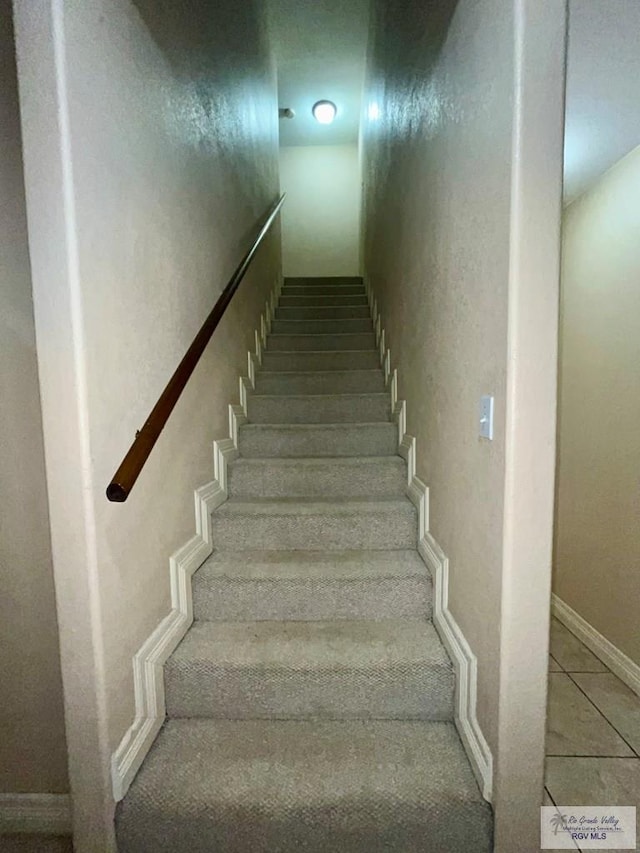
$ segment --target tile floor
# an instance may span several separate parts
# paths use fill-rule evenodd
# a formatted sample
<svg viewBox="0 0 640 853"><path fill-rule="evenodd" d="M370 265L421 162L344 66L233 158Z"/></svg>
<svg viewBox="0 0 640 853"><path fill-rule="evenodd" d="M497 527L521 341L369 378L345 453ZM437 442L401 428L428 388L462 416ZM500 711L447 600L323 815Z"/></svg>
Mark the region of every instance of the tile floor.
<svg viewBox="0 0 640 853"><path fill-rule="evenodd" d="M552 619L549 676L549 697L546 754L545 803L559 805L591 804L636 806L640 818L640 698L624 684L570 632L558 620Z"/></svg>

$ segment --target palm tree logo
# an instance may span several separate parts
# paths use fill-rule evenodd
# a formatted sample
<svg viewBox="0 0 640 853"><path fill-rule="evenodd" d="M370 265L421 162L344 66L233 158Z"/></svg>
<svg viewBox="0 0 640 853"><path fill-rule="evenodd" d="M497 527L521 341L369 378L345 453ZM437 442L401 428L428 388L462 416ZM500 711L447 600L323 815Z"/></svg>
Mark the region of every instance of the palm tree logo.
<svg viewBox="0 0 640 853"><path fill-rule="evenodd" d="M557 835L561 828L566 829L566 824L567 816L557 813L550 819L550 823L554 830L554 835Z"/></svg>

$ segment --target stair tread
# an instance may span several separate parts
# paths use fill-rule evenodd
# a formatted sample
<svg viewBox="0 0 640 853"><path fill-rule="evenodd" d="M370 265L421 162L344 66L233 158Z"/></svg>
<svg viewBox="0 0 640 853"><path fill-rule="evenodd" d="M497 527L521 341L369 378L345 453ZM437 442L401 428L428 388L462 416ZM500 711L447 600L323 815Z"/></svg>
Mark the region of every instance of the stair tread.
<svg viewBox="0 0 640 853"><path fill-rule="evenodd" d="M342 579L429 577L426 566L416 551L407 549L385 552L370 550L359 550L330 552L312 551L276 551L252 550L231 552L219 551L211 555L194 577L194 583L201 583L218 576L229 576L248 579L325 579L329 580Z"/></svg>
<svg viewBox="0 0 640 853"><path fill-rule="evenodd" d="M309 356L314 355L320 356L335 355L345 355L350 357L357 353L373 353L378 355L378 350L374 348L367 348L369 349L353 350L305 350L304 354ZM300 355L300 350L278 350L278 355L283 356L287 355L292 356ZM264 367L260 370L266 370ZM297 373L301 371L293 371ZM288 372L286 371L278 371L281 372Z"/></svg>
<svg viewBox="0 0 640 853"><path fill-rule="evenodd" d="M295 422L289 423L276 423L272 424L262 423L252 423L248 422L241 425L240 430L269 429L280 429L287 430L292 429L307 430L324 429L331 430L356 429L359 427L368 427L388 429L390 427L396 429L396 425L389 421L359 421L357 422L333 422L299 423Z"/></svg>
<svg viewBox="0 0 640 853"><path fill-rule="evenodd" d="M387 497L363 497L353 498L333 497L321 498L281 497L273 498L265 497L252 499L232 497L215 510L216 517L240 514L291 515L310 515L319 513L336 512L343 514L359 514L377 511L383 507L387 511L392 508L415 512L413 505L406 497L391 496Z"/></svg>
<svg viewBox="0 0 640 853"><path fill-rule="evenodd" d="M342 853L380 853L394 849L414 853L430 848L458 853L488 853L491 849L491 809L482 799L454 725L446 722L213 720L188 719L167 721L117 814L118 838L121 852L185 850L196 853L220 849L232 853L253 853L338 850Z"/></svg>
<svg viewBox="0 0 640 853"><path fill-rule="evenodd" d="M338 331L332 332L298 332L300 331L294 333L288 332L271 332L268 337L270 338L289 337L293 334L297 337L312 338L319 338L328 336L341 338L350 337L357 337L365 334L369 334L373 335L373 331L369 332L342 332ZM304 323L309 321L289 321L292 322ZM298 350L291 350L291 352L298 352ZM334 322L332 321L320 321L323 322ZM340 350L331 350L333 352Z"/></svg>
<svg viewBox="0 0 640 853"><path fill-rule="evenodd" d="M281 350L277 351L267 350L263 353L262 364L258 375L264 377L270 377L274 372L283 374L320 371L326 373L341 372L353 370L381 370L378 350L370 348L362 350Z"/></svg>
<svg viewBox="0 0 640 853"><path fill-rule="evenodd" d="M293 458L279 457L271 457L239 458L230 463L235 467L257 468L267 465L276 465L286 468L297 469L301 467L311 468L332 466L341 468L348 467L368 466L372 467L382 465L393 466L403 470L406 470L406 463L400 456L362 456L340 457L314 457L310 456Z"/></svg>
<svg viewBox="0 0 640 853"><path fill-rule="evenodd" d="M216 666L251 667L258 665L266 669L330 670L335 669L368 670L390 666L429 666L451 671L452 665L433 626L424 619L369 620L306 621L214 622L196 620L168 662L168 668L192 665L194 661L206 661Z"/></svg>
<svg viewBox="0 0 640 853"><path fill-rule="evenodd" d="M336 294L330 294L324 295L318 294L314 294L307 296L295 294L291 295L283 293L283 298L281 298L278 306L287 308L296 307L315 308L338 307L367 307L366 297L363 290L363 294L350 294L343 296ZM310 301L293 304L283 304L283 299L290 300L321 300L319 301ZM355 300L352 302L341 300ZM336 299L341 301L334 302Z"/></svg>
<svg viewBox="0 0 640 853"><path fill-rule="evenodd" d="M323 305L280 305L276 308L275 317L281 319L303 320L308 319L330 319L328 320L370 318L370 310L366 304L348 305L337 303L330 303ZM307 312L315 312L310 314Z"/></svg>
<svg viewBox="0 0 640 853"><path fill-rule="evenodd" d="M287 295L295 291L296 295L300 291L316 294L323 291L328 293L328 295L338 295L342 292L349 293L355 293L366 297L367 293L366 289L363 284L355 282L343 284L318 284L306 285L298 283L285 283L282 288L281 295Z"/></svg>
<svg viewBox="0 0 640 853"><path fill-rule="evenodd" d="M343 351L351 349L360 351L364 348L369 349L375 348L375 337L373 328L367 331L347 332L335 330L316 332L303 331L299 329L278 333L272 331L268 337L266 351L271 352L291 351L292 345L297 352L304 352L309 350L330 352Z"/></svg>
<svg viewBox="0 0 640 853"><path fill-rule="evenodd" d="M338 283L344 283L348 285L358 284L363 285L363 280L362 276L286 276L284 279L284 284L294 284L302 285L307 284L312 285L325 284L334 285Z"/></svg>
<svg viewBox="0 0 640 853"><path fill-rule="evenodd" d="M352 376L355 374L379 375L383 372L379 366L374 368L358 368L327 370L322 369L314 370L293 370L289 371L277 370L266 371L260 370L258 377L263 373L269 373L270 377L282 375L291 378L301 376L327 376L332 378L336 378L342 375ZM350 394L356 392L346 392Z"/></svg>
<svg viewBox="0 0 640 853"><path fill-rule="evenodd" d="M285 323L299 323L303 325L306 323L321 323L328 328L332 325L338 323L346 325L355 321L364 325L363 321L370 323L373 328L373 320L368 316L366 317L307 317L297 320L283 319L277 318L272 322ZM306 334L315 335L321 335L325 333L321 332L309 332Z"/></svg>
<svg viewBox="0 0 640 853"><path fill-rule="evenodd" d="M305 393L283 394L263 394L252 392L251 393L251 398L284 398L288 399L297 398L338 398L342 399L347 398L378 397L389 397L388 391L374 391L352 392L325 394L311 394Z"/></svg>
<svg viewBox="0 0 640 853"><path fill-rule="evenodd" d="M385 392L384 375L380 367L360 369L356 368L328 371L319 369L291 371L260 371L256 378L255 388L251 393L256 396L275 396L289 399L294 396L308 396L341 397L348 395L381 394Z"/></svg>
<svg viewBox="0 0 640 853"><path fill-rule="evenodd" d="M354 456L396 456L398 444L397 425L390 420L322 423L244 423L239 429L239 446L242 458L307 458L311 456L321 458L350 458Z"/></svg>
<svg viewBox="0 0 640 853"><path fill-rule="evenodd" d="M306 550L266 550L216 551L193 576L193 593L194 615L196 619L223 622L246 620L315 621L351 619L430 618L432 611L432 581L427 568L416 550L377 551L373 550L314 551Z"/></svg>
<svg viewBox="0 0 640 853"><path fill-rule="evenodd" d="M247 415L250 422L257 423L313 423L318 424L343 422L360 424L376 420L387 423L391 421L391 408L390 397L387 391L371 391L336 393L332 394L320 393L249 393L247 399Z"/></svg>

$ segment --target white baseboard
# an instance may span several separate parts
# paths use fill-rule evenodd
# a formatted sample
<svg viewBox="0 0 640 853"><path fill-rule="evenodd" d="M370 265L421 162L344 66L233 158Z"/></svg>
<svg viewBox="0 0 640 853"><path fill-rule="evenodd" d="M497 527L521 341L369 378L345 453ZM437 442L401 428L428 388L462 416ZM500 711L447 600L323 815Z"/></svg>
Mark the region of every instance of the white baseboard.
<svg viewBox="0 0 640 853"><path fill-rule="evenodd" d="M640 697L640 666L625 654L561 599L556 594L552 594L552 614L616 675L632 690Z"/></svg>
<svg viewBox="0 0 640 853"><path fill-rule="evenodd" d="M0 835L13 833L46 835L51 836L66 836L71 835L72 830L70 796L66 794L45 794L0 793Z"/></svg>
<svg viewBox="0 0 640 853"><path fill-rule="evenodd" d="M255 367L261 363L262 355L282 284L280 279L275 285L260 319L260 327L255 333L255 353L248 353L248 376L239 380L240 405L229 405L229 438L213 443L214 480L194 491L196 534L170 557L171 611L161 622L133 657L135 712L134 720L110 760L113 796L117 802L124 797L164 721L166 712L163 671L164 664L193 623L193 611L191 581L193 575L213 551L211 516L214 510L227 499L227 466L237 455L239 427L246 421L247 407L247 391L255 386Z"/></svg>
<svg viewBox="0 0 640 853"><path fill-rule="evenodd" d="M476 716L477 692L477 659L448 607L448 585L449 561L431 534L427 532L420 540L418 550L431 572L435 589L434 606L434 624L454 664L456 674L455 723L483 796L488 802L492 802L493 762L492 754Z"/></svg>
<svg viewBox="0 0 640 853"><path fill-rule="evenodd" d="M406 432L406 401L398 399L398 381L397 370L392 370L390 350L386 346L386 338L377 304L369 283L364 281L374 324L380 359L391 398L391 410L398 426L398 452L407 462L407 495L417 509L419 526L418 551L431 573L434 589L434 625L453 663L456 672L455 723L483 797L490 803L492 799L493 760L491 751L476 717L477 689L477 659L448 607L448 588L449 566L448 559L429 531L429 490L416 474L416 440Z"/></svg>

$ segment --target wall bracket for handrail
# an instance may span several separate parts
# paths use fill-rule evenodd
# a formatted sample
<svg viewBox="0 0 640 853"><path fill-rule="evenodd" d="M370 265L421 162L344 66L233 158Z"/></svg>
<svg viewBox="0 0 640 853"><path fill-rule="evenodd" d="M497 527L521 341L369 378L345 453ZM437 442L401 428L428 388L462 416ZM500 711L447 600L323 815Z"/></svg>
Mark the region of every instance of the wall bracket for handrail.
<svg viewBox="0 0 640 853"><path fill-rule="evenodd" d="M109 500L115 502L124 502L129 495L157 440L198 362L248 269L260 245L272 226L282 206L286 194L283 194L267 213L255 239L236 269L159 398L141 429L137 431L134 441L106 489L106 495Z"/></svg>

